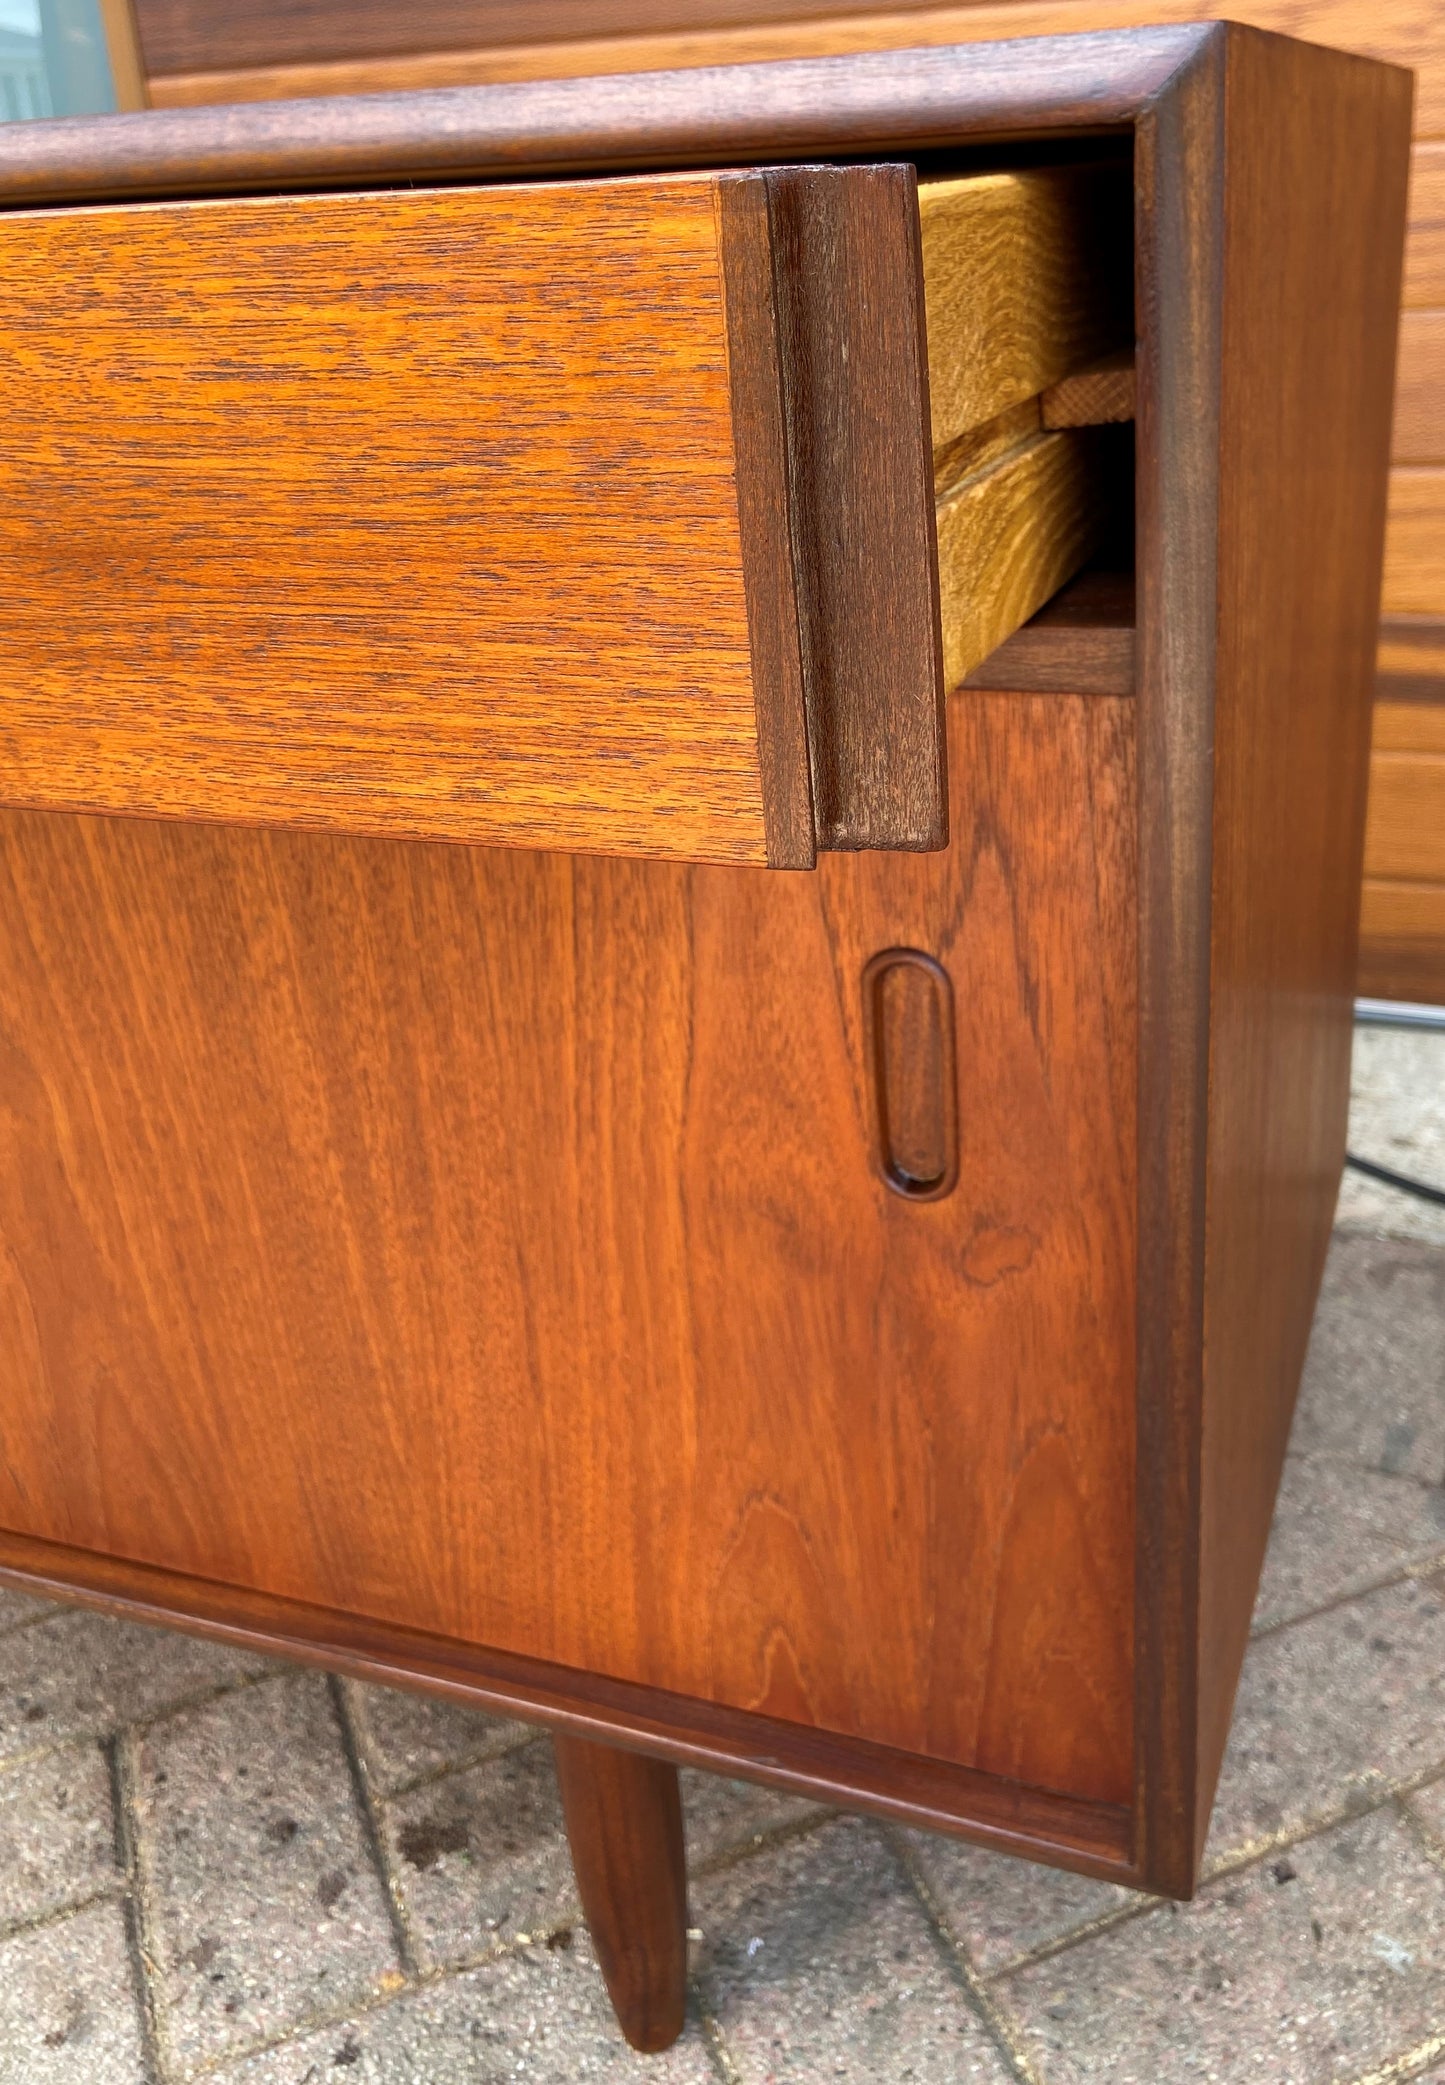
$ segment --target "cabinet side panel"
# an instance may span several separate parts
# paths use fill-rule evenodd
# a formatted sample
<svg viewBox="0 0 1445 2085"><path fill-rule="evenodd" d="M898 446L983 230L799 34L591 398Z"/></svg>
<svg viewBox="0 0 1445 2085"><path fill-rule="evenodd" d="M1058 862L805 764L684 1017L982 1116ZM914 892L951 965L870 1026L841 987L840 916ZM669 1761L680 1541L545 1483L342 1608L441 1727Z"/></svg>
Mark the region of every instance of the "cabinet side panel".
<svg viewBox="0 0 1445 2085"><path fill-rule="evenodd" d="M1218 494L1220 186L1223 40L1215 31L1139 126L1136 139L1138 334L1137 491L1140 1040L1139 1247L1137 1782L1138 1859L1153 1887L1187 1897L1195 1878L1199 1474L1209 939L1209 878Z"/></svg>
<svg viewBox="0 0 1445 2085"><path fill-rule="evenodd" d="M0 831L0 1528L872 1742L1114 1804L1131 1781L1134 1162L1133 704L1125 699L1002 696L955 704L954 846L938 855L828 857L803 875L12 812ZM960 1179L946 1199L908 1203L875 1174L862 1036L864 964L892 946L917 947L948 969L956 1013Z"/></svg>
<svg viewBox="0 0 1445 2085"><path fill-rule="evenodd" d="M1218 661L1216 710L1202 1496L1200 1761L1206 1793L1218 1773L1338 1187L1346 1118L1371 702L1408 158L1411 82L1407 74L1244 30L1231 30L1227 64Z"/></svg>

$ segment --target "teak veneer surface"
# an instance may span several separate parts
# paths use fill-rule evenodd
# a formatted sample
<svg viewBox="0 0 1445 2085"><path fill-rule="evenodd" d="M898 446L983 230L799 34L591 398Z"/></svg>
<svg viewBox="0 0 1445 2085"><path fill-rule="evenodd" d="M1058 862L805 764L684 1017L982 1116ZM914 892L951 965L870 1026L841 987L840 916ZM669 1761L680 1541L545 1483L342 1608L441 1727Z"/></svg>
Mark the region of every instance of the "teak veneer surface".
<svg viewBox="0 0 1445 2085"><path fill-rule="evenodd" d="M644 844L762 859L762 802L737 521L715 186L690 178L615 190L523 190L188 206L0 221L8 436L0 542L7 577L4 787L13 802L263 818L286 783L294 822L325 824L336 799L376 830L603 841L619 803ZM645 576L634 554L639 532L654 551ZM640 443L652 453L646 474L627 466ZM612 665L611 688L597 683L599 650Z"/></svg>
<svg viewBox="0 0 1445 2085"><path fill-rule="evenodd" d="M0 1317L8 1371L0 1527L696 1697L1118 1805L1132 1789L1134 1054L1132 702L972 695L953 706L953 844L942 855L826 855L812 876L22 813L0 817L0 1029L6 1060L0 1179ZM874 1173L860 982L868 958L897 945L936 956L955 988L960 1176L946 1200L909 1204Z"/></svg>
<svg viewBox="0 0 1445 2085"><path fill-rule="evenodd" d="M560 1734L553 1739L556 1771L579 1898L610 1997L629 2044L646 2053L668 2048L683 2028L687 2001L687 1879L683 1818L677 1769L672 1764Z"/></svg>
<svg viewBox="0 0 1445 2085"><path fill-rule="evenodd" d="M1087 569L1072 580L965 678L964 687L1025 692L1062 692L1130 695L1136 692L1136 587L1133 573Z"/></svg>
<svg viewBox="0 0 1445 2085"><path fill-rule="evenodd" d="M823 845L933 846L942 836L940 685L913 172L902 167L225 201L0 215L0 349L8 433L0 469L0 580L5 595L0 802L804 867Z"/></svg>
<svg viewBox="0 0 1445 2085"><path fill-rule="evenodd" d="M0 791L11 802L388 831L765 860L766 841L735 477L717 182L687 176L648 182L214 203L0 218L0 333L7 435L0 471L0 565L6 594Z"/></svg>
<svg viewBox="0 0 1445 2085"><path fill-rule="evenodd" d="M22 147L0 135L0 191L12 206L71 197L886 154L1132 128L1137 356L1137 616L1096 623L1094 679L1047 694L967 688L952 704L951 844L943 855L825 857L815 877L11 813L0 820L0 1029L10 1066L0 1225L22 1423L0 1513L0 1565L381 1674L401 1672L674 1758L730 1766L1186 1895L1193 1885L1333 1202L1342 1139L1378 539L1410 95L1404 75L1232 28L1180 29L792 66L51 126ZM860 986L868 959L890 948L936 957L948 972L957 1076L958 1186L931 1202L891 1191L875 1151ZM901 1079L891 1130L904 1166L933 1167L952 1135L929 1078ZM942 999L883 1009L884 1050ZM338 1437L356 1459L356 1487L338 1498L328 1468ZM1297 382L1300 327L1323 368Z"/></svg>
<svg viewBox="0 0 1445 2085"><path fill-rule="evenodd" d="M835 157L900 157L952 146L971 131L994 139L1074 128L1124 132L1151 100L1166 93L1215 31L1196 25L1030 40L983 48L902 50L837 59L597 78L518 80L505 85L212 108L157 109L136 118L59 119L0 127L0 206L67 200L300 189L672 166L733 166Z"/></svg>
<svg viewBox="0 0 1445 2085"><path fill-rule="evenodd" d="M1398 299L1408 179L1409 76L1267 37L1241 36L1226 47L1224 88L1225 173L1220 221L1219 563L1210 887L1210 1017L1201 1453L1200 1758L1205 1790L1212 1789L1225 1743L1337 1195L1346 1125L1371 712L1395 345L1388 319ZM1295 356L1307 337L1315 380L1301 383ZM1326 457L1318 442L1322 425L1335 429ZM1209 1816L1202 1804L1195 1824L1201 1847Z"/></svg>

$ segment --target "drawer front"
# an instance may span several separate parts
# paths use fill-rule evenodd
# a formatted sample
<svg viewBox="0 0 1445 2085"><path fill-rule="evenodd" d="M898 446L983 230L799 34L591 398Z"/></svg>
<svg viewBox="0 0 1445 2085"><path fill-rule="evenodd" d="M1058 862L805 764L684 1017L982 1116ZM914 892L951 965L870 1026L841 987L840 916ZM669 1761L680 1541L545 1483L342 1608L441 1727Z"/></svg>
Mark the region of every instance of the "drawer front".
<svg viewBox="0 0 1445 2085"><path fill-rule="evenodd" d="M0 216L0 718L0 803L807 867L817 845L936 846L944 835L939 661L916 196L911 169L851 168L85 208Z"/></svg>

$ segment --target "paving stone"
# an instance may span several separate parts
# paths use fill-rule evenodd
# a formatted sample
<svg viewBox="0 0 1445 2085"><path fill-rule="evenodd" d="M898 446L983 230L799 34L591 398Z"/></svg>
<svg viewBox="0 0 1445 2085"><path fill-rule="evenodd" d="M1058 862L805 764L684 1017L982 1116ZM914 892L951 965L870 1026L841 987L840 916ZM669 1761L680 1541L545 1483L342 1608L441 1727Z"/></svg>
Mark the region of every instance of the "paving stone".
<svg viewBox="0 0 1445 2085"><path fill-rule="evenodd" d="M454 1775L432 1781L383 1806L382 1837L411 1930L427 1965L466 1962L512 1939L579 1916L549 1741L541 1740Z"/></svg>
<svg viewBox="0 0 1445 2085"><path fill-rule="evenodd" d="M66 1919L21 1933L0 1944L0 2080L6 2085L147 2085L136 1990L127 1953L122 1910L115 1902L97 1904Z"/></svg>
<svg viewBox="0 0 1445 2085"><path fill-rule="evenodd" d="M500 2085L503 2079L534 2081L534 2085L639 2085L717 2085L697 2022L691 2018L678 2044L661 2055L639 2058L628 2049L614 2020L584 1931L563 1946L527 1948L404 1996L346 2025L312 2034L220 2072L221 2085L319 2085L335 2077L353 2085Z"/></svg>
<svg viewBox="0 0 1445 2085"><path fill-rule="evenodd" d="M1001 2085L1011 2074L968 2002L956 1972L946 1963L898 1862L873 1825L842 1817L821 1830L700 1883L693 1894L693 1917L704 1934L699 1976L743 2085L843 2076L853 2085L914 2080L916 2085Z"/></svg>
<svg viewBox="0 0 1445 2085"><path fill-rule="evenodd" d="M0 1768L0 1926L30 1920L88 1896L116 1879L115 1836L108 1766L96 1745L66 1748Z"/></svg>
<svg viewBox="0 0 1445 2085"><path fill-rule="evenodd" d="M1391 1474L1414 1476L1432 1485L1445 1479L1445 1250L1415 1242L1336 1234L1330 1250L1291 1439L1294 1453L1328 1455Z"/></svg>
<svg viewBox="0 0 1445 2085"><path fill-rule="evenodd" d="M118 1621L96 1613L72 1609L0 1638L0 1760L74 1738L104 1734L126 1723L146 1719L266 1668L265 1660L176 1632Z"/></svg>
<svg viewBox="0 0 1445 2085"><path fill-rule="evenodd" d="M162 2036L173 2060L189 2067L371 1996L399 1981L386 1900L366 1847L328 1690L319 1676L292 1673L236 1693L159 1725L142 1748L137 1769L137 1803L146 1876L155 1902Z"/></svg>
<svg viewBox="0 0 1445 2085"><path fill-rule="evenodd" d="M466 1766L497 1755L537 1737L535 1726L493 1717L446 1699L403 1690L352 1682L346 1688L361 1747L376 1792L389 1795L432 1773Z"/></svg>
<svg viewBox="0 0 1445 2085"><path fill-rule="evenodd" d="M1253 1641L1246 1656L1206 1856L1215 1865L1269 1836L1380 1798L1390 1785L1445 1765L1445 1587L1437 1581L1406 1581Z"/></svg>
<svg viewBox="0 0 1445 2085"><path fill-rule="evenodd" d="M0 1585L0 1634L33 1621L43 1614L55 1611L54 1605L12 1590Z"/></svg>
<svg viewBox="0 0 1445 2085"><path fill-rule="evenodd" d="M911 1832L905 1834L928 1888L975 1967L984 1975L993 1975L1061 1941L1104 1916L1150 1901L1127 1889L986 1851L933 1833Z"/></svg>
<svg viewBox="0 0 1445 2085"><path fill-rule="evenodd" d="M1356 1154L1425 1181L1445 1185L1445 1033L1360 1026L1355 1030L1348 1146ZM1445 1210L1387 1188L1346 1169L1336 1219L1339 1224L1445 1243Z"/></svg>
<svg viewBox="0 0 1445 2085"><path fill-rule="evenodd" d="M757 1784L685 1769L680 1776L690 1873L755 1845L767 1835L828 1817L832 1813L809 1800Z"/></svg>
<svg viewBox="0 0 1445 2085"><path fill-rule="evenodd" d="M1342 1825L1291 1850L1288 1857L1213 1883L1189 1906L1168 1906L1015 1974L997 1987L1032 2041L1039 2071L1053 2085L1167 2085L1260 2078L1270 2085L1323 2085L1351 2078L1421 2040L1445 2017L1445 1874L1424 1856L1393 1809Z"/></svg>
<svg viewBox="0 0 1445 2085"><path fill-rule="evenodd" d="M1391 1574L1408 1569L1428 1569L1445 1558L1445 1486L1426 1486L1414 1479L1351 1466L1324 1456L1289 1456L1286 1462L1254 1617L1255 1628L1271 1627L1363 1590Z"/></svg>

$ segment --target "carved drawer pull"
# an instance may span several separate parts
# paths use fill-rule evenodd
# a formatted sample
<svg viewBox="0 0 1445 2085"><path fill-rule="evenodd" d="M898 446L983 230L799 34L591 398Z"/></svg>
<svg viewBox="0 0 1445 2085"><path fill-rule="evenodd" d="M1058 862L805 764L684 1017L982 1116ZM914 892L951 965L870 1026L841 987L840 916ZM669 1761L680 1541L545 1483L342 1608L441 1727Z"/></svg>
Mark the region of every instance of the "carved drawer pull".
<svg viewBox="0 0 1445 2085"><path fill-rule="evenodd" d="M873 1163L890 1189L915 1202L946 1197L957 1181L958 1151L953 992L947 972L934 958L916 949L892 948L873 956L863 973L864 1038L873 1120Z"/></svg>

